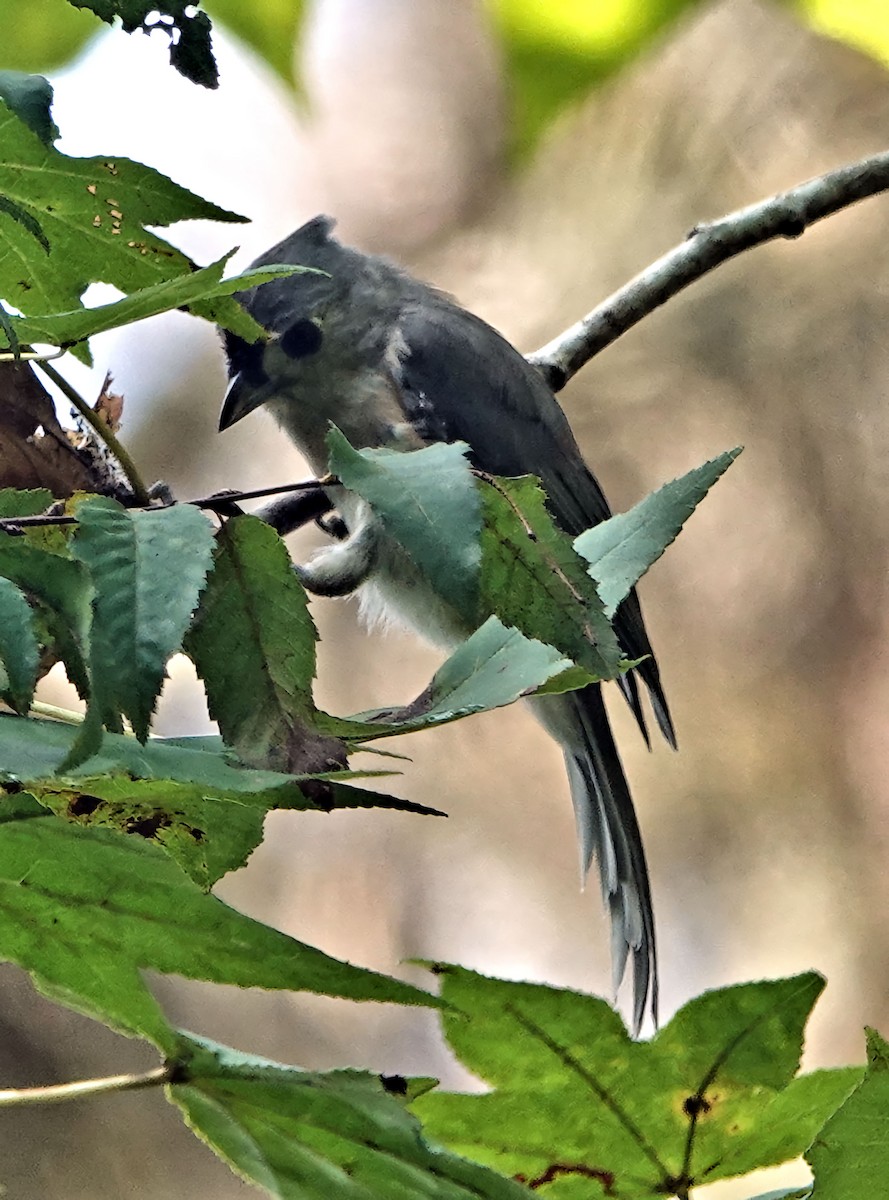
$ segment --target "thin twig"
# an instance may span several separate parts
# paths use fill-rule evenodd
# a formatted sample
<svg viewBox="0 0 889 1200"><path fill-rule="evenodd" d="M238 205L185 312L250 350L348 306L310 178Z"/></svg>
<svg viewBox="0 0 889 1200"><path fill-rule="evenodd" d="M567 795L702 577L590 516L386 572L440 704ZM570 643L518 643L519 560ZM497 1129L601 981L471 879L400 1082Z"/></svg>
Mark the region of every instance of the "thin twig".
<svg viewBox="0 0 889 1200"><path fill-rule="evenodd" d="M46 352L23 349L17 351L9 350L0 351L0 363L9 362L15 363L24 362L30 362L38 364L59 358L68 353L69 347L63 347Z"/></svg>
<svg viewBox="0 0 889 1200"><path fill-rule="evenodd" d="M320 491L321 485L317 479L303 482L280 485L240 492L234 491L220 493L206 497L184 502L202 510L217 511L239 504L243 501L281 494ZM72 513L48 513L0 518L0 532L15 534L32 527L61 526L77 524L77 517ZM161 505L148 499L148 503L137 505L155 510L161 507L172 507L172 505ZM313 512L309 519L315 518Z"/></svg>
<svg viewBox="0 0 889 1200"><path fill-rule="evenodd" d="M589 360L679 292L727 260L755 246L780 238L799 238L809 226L865 198L889 190L889 151L838 169L692 230L685 241L658 259L565 332L527 358L541 370L553 390L559 391Z"/></svg>
<svg viewBox="0 0 889 1200"><path fill-rule="evenodd" d="M148 507L151 502L149 493L130 455L106 422L102 420L69 382L53 367L46 360L36 362L39 369L59 388L81 416L90 426L118 462L139 506Z"/></svg>
<svg viewBox="0 0 889 1200"><path fill-rule="evenodd" d="M166 1064L147 1072L139 1074L127 1074L24 1089L0 1089L0 1107L13 1107L64 1102L109 1093L135 1090L166 1085L174 1081L175 1070L172 1064Z"/></svg>

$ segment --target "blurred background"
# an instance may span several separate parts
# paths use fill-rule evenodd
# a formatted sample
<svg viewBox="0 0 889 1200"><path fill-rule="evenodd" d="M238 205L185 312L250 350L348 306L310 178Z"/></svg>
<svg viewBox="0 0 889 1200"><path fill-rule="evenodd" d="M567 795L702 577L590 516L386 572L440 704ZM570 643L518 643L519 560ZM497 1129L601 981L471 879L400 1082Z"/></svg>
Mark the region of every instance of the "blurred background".
<svg viewBox="0 0 889 1200"><path fill-rule="evenodd" d="M204 263L240 242L239 267L319 210L337 215L342 239L395 257L484 316L526 352L539 347L683 236L691 227L842 163L885 149L889 140L889 19L866 3L573 3L566 0L324 0L212 4L220 89L206 93L169 70L165 35L129 37L53 0L23 6L0 0L0 66L44 70L56 88L55 117L66 154L129 155L253 221L245 227L177 226L170 239ZM647 844L660 937L663 1019L704 988L816 968L829 978L806 1044L807 1067L862 1060L864 1023L889 1031L889 713L887 543L883 508L889 498L888 198L877 198L830 219L795 242L756 249L677 298L589 365L561 396L582 445L616 510L729 446L747 448L640 590L679 732L680 752L646 751L620 702L611 707ZM404 774L384 786L449 812L447 822L392 813L271 815L264 844L217 892L231 904L335 955L423 982L408 957L449 959L492 973L609 993L608 933L595 885L580 893L571 807L559 752L520 705L403 740ZM306 468L261 412L222 436L214 432L226 374L214 330L179 313L94 340L95 369L63 368L91 399L108 369L126 400L123 436L147 477L164 479L180 498L306 478ZM192 1138L158 1094L137 1093L1 1117L2 1178L11 1200L254 1196ZM444 1047L431 1014L159 980L156 989L174 1022L244 1050L315 1069L348 1065L469 1082ZM15 1087L151 1066L152 1054L38 997L20 971L0 967L0 1081ZM339 714L409 700L426 684L439 658L408 635L365 636L349 602L313 602L322 638L319 702ZM164 734L204 732L208 722L186 662L175 663L156 726ZM774 1171L761 1184L712 1188L706 1196L750 1195L779 1177ZM307 555L313 535L299 534L293 553Z"/></svg>

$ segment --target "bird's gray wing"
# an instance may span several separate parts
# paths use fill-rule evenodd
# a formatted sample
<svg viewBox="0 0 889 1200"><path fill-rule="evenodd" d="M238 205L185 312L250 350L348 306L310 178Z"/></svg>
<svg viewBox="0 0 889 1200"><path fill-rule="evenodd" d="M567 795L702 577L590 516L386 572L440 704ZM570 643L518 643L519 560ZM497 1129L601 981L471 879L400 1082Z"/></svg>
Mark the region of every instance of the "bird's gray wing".
<svg viewBox="0 0 889 1200"><path fill-rule="evenodd" d="M451 302L446 296L418 285L417 296L403 307L397 327L401 343L397 373L407 416L427 440L466 441L471 447L473 464L483 471L507 477L533 473L541 479L555 521L572 536L610 517L610 508L598 482L585 463L565 415L544 379L505 338L482 320ZM627 657L644 660L636 670L647 688L658 725L667 741L675 747L674 729L635 590L619 607L614 626ZM621 687L644 735L648 739L634 671L621 678Z"/></svg>
<svg viewBox="0 0 889 1200"><path fill-rule="evenodd" d="M534 474L541 478L555 521L572 535L611 516L599 483L588 469L558 402L538 372L495 330L436 293L424 291L402 309L398 330L397 377L406 414L423 437L431 441L467 441L474 465L487 472L507 476ZM532 701L537 714L562 747L570 781L584 874L596 859L604 898L611 915L615 986L620 981L629 954L633 958L634 1026L637 1031L648 1007L657 1018L657 973L655 932L649 879L642 840L629 789L612 733L598 683L576 692ZM652 654L636 594L632 593L616 614L615 627L625 652L634 658ZM637 668L650 692L657 720L669 741L674 735L653 655ZM634 671L622 679L624 693L645 732Z"/></svg>

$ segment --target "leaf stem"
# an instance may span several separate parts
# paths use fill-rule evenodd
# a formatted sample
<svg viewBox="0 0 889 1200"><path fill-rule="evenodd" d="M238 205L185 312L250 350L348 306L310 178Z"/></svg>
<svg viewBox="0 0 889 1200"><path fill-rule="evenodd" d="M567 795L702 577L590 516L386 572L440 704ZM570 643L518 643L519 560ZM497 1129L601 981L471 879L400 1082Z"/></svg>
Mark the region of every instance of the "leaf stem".
<svg viewBox="0 0 889 1200"><path fill-rule="evenodd" d="M148 508L151 504L151 499L147 489L130 455L107 424L103 422L72 385L52 366L46 360L35 363L39 369L58 387L117 460L129 484L139 506Z"/></svg>
<svg viewBox="0 0 889 1200"><path fill-rule="evenodd" d="M21 1089L0 1089L0 1107L13 1107L65 1102L107 1093L129 1091L165 1085L174 1081L174 1068L172 1064L166 1064L140 1074L135 1073Z"/></svg>

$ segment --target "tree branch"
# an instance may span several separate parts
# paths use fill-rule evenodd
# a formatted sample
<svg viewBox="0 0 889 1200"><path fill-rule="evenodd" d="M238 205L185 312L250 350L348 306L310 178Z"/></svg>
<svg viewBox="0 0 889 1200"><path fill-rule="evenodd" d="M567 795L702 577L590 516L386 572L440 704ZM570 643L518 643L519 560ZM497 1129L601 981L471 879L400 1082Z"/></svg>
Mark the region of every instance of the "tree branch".
<svg viewBox="0 0 889 1200"><path fill-rule="evenodd" d="M166 1064L144 1073L122 1075L21 1089L0 1089L0 1107L14 1107L63 1102L107 1093L134 1090L165 1085L173 1082L176 1076L173 1064Z"/></svg>
<svg viewBox="0 0 889 1200"><path fill-rule="evenodd" d="M528 358L542 373L554 391L559 391L589 360L679 292L727 260L755 246L780 238L799 238L809 226L865 198L889 190L889 151L840 168L692 230L685 241L658 259L575 324Z"/></svg>

